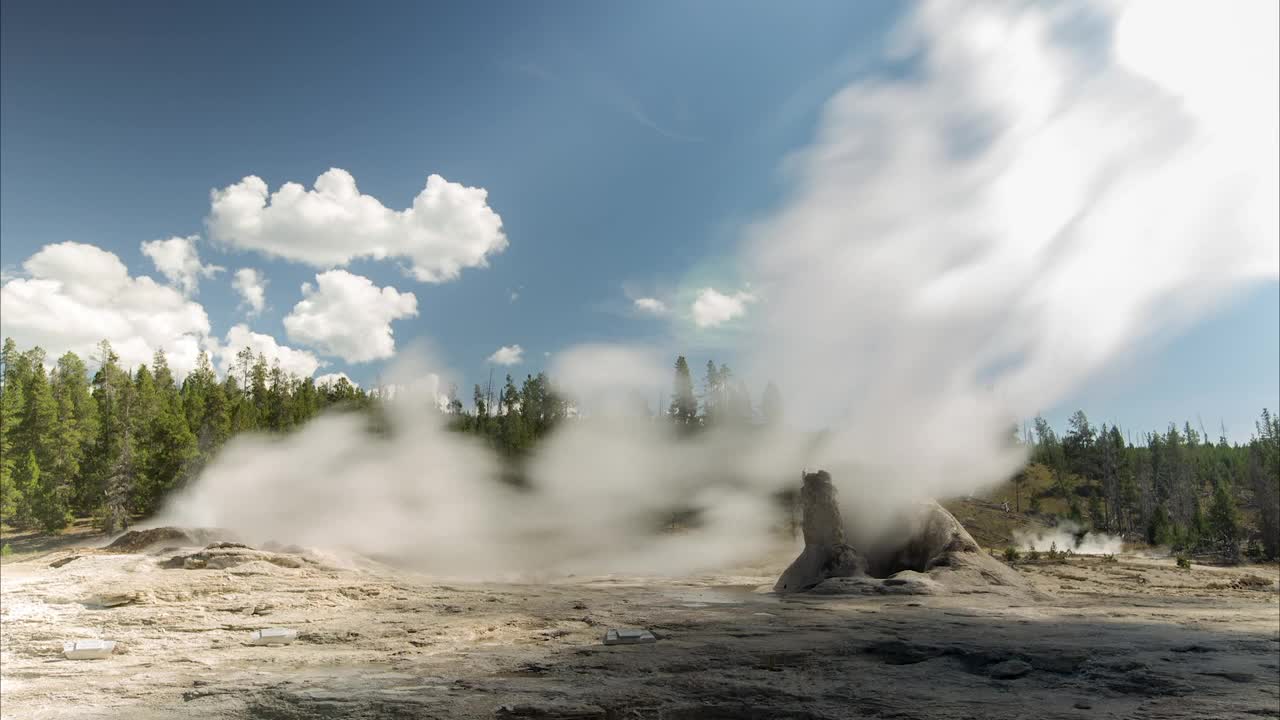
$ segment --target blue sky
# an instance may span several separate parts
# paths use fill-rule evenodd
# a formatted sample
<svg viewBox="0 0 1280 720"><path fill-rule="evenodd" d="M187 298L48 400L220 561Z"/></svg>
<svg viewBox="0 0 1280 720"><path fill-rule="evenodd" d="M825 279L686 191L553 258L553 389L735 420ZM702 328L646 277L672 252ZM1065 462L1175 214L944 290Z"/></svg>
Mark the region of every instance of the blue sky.
<svg viewBox="0 0 1280 720"><path fill-rule="evenodd" d="M633 310L634 296L675 296L701 284L731 290L742 282L733 257L746 225L774 211L789 194L785 157L812 142L822 106L834 92L860 74L895 71L879 62L889 28L906 6L890 2L812 2L801 13L777 3L519 3L342 5L221 3L209 5L136 2L120 4L4 2L2 19L3 153L0 159L0 261L9 275L44 246L65 241L92 244L120 256L133 276L157 275L140 242L199 233L199 257L228 271L201 280L197 296L217 339L241 321L291 347L282 322L321 268L218 245L207 237L210 192L256 174L273 190L286 181L310 185L331 166L349 171L362 191L393 209L408 208L430 174L488 191L488 206L501 216L509 247L449 283L419 283L391 262L358 258L344 269L416 296L418 314L391 323L398 348L425 337L466 387L487 377L486 358L502 345L520 344L526 352L515 374L541 370L545 355L585 341L649 342L702 364L707 356L736 361L718 335ZM1221 418L1233 438L1244 439L1262 406L1280 406L1278 286L1270 277L1234 295L1223 310L1096 378L1047 415L1058 424L1079 404L1095 418L1145 430L1200 415L1215 432ZM229 280L239 267L256 267L269 279L264 312L248 319ZM387 361L358 363L326 355L320 373L341 371L367 386Z"/></svg>

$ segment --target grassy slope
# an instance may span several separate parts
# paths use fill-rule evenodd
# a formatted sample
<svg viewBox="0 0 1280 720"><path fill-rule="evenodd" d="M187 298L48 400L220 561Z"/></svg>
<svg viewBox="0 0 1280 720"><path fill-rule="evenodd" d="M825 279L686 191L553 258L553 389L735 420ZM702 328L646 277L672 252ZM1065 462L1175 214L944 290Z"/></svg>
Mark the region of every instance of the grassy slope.
<svg viewBox="0 0 1280 720"><path fill-rule="evenodd" d="M1028 510L1032 494L1043 492L1051 486L1052 479L1048 469L1035 463L1029 468L1021 490L1021 512L1017 512L1018 503L1015 499L1015 488L1012 480L1006 481L981 494L966 498L955 498L941 502L966 528L980 545L989 548L1003 548L1012 544L1014 531L1048 527L1047 517L1051 514L1064 515L1068 513L1068 504L1063 498L1045 497L1041 499L1041 515L1032 515ZM1001 505L1004 500L1008 502L1011 511L1006 514Z"/></svg>

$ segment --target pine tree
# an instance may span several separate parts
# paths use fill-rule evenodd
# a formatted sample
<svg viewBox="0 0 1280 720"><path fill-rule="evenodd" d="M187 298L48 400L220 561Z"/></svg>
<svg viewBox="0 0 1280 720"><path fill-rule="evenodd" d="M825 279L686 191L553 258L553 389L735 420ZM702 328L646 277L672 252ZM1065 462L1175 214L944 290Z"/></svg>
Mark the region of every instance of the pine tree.
<svg viewBox="0 0 1280 720"><path fill-rule="evenodd" d="M254 430L257 426L256 414L252 403L235 376L229 374L222 385L223 393L227 403L227 410L230 433L234 435L243 432Z"/></svg>
<svg viewBox="0 0 1280 720"><path fill-rule="evenodd" d="M40 473L37 459L33 451L28 451L25 457L15 467L12 479L19 499L21 503L12 517L12 521L19 527L25 526L35 521L34 508L39 506L36 496L39 491Z"/></svg>
<svg viewBox="0 0 1280 720"><path fill-rule="evenodd" d="M153 355L151 371L157 394L162 402L172 404L177 407L179 398L177 386L163 349L159 349Z"/></svg>
<svg viewBox="0 0 1280 720"><path fill-rule="evenodd" d="M67 489L62 481L48 474L40 472L35 462L34 453L29 453L28 460L32 469L28 487L32 519L44 533L56 533L71 523L72 515L69 506Z"/></svg>
<svg viewBox="0 0 1280 720"><path fill-rule="evenodd" d="M36 465L40 468L50 467L54 465L58 419L57 408L43 365L43 352L36 348L36 352L30 354L30 372L24 387L24 403L12 450L17 458L22 458L29 454L33 455ZM35 488L19 482L17 486L23 501L17 507L17 520L25 525L34 520Z"/></svg>
<svg viewBox="0 0 1280 720"><path fill-rule="evenodd" d="M140 368L136 385L138 408L136 436L145 450L138 453L139 486L135 495L138 511L148 513L155 511L166 494L179 485L198 454L196 439L189 429L181 400L163 352L159 351L154 355L151 373L145 373L146 367ZM149 377L152 386L145 385Z"/></svg>
<svg viewBox="0 0 1280 720"><path fill-rule="evenodd" d="M1239 540L1241 535L1240 517L1236 501L1231 493L1229 484L1224 482L1218 485L1214 492L1207 519L1208 528L1221 555L1230 562L1238 562L1240 558Z"/></svg>
<svg viewBox="0 0 1280 720"><path fill-rule="evenodd" d="M207 354L202 351L198 358L196 368L185 378L181 394L182 405L188 428L195 437L198 450L197 467L206 463L228 438L231 432L231 424L228 403L223 385L219 384Z"/></svg>
<svg viewBox="0 0 1280 720"><path fill-rule="evenodd" d="M458 388L456 383L450 383L446 396L447 400L445 413L456 417L462 415L464 411L463 404L458 395Z"/></svg>
<svg viewBox="0 0 1280 720"><path fill-rule="evenodd" d="M287 373L284 372L277 358L267 375L266 405L266 424L268 429L274 431L283 431L289 429L292 424L291 419L290 403L292 391L292 382Z"/></svg>
<svg viewBox="0 0 1280 720"><path fill-rule="evenodd" d="M269 414L268 387L269 367L265 355L260 352L251 368L249 376L249 383L245 388L250 396L254 409L254 415L257 420L257 427L270 429L268 423Z"/></svg>
<svg viewBox="0 0 1280 720"><path fill-rule="evenodd" d="M241 388L247 388L251 387L251 374L254 363L254 355L251 347L247 346L237 352L233 361L231 367L228 377L235 377L238 383Z"/></svg>
<svg viewBox="0 0 1280 720"><path fill-rule="evenodd" d="M1046 420L1038 414L1034 421L1036 440L1036 446L1032 456L1034 461L1046 466L1051 470L1054 479L1053 488L1055 494L1065 498L1071 494L1066 482L1067 469L1065 456L1062 444Z"/></svg>
<svg viewBox="0 0 1280 720"><path fill-rule="evenodd" d="M211 382L205 388L203 412L199 424L195 431L202 456L206 459L223 446L231 436L231 425L228 401L222 384Z"/></svg>
<svg viewBox="0 0 1280 720"><path fill-rule="evenodd" d="M318 391L312 378L308 377L292 382L292 392L288 404L288 422L290 426L300 426L318 413L319 403Z"/></svg>
<svg viewBox="0 0 1280 720"><path fill-rule="evenodd" d="M704 378L704 386L702 406L702 417L703 423L709 426L717 424L721 419L720 414L725 401L724 387L727 379L725 375L728 371L728 367L724 367L724 373L716 367L714 361L708 360Z"/></svg>
<svg viewBox="0 0 1280 720"><path fill-rule="evenodd" d="M132 421L131 436L134 440L133 447L133 463L136 473L133 489L129 496L129 510L131 514L145 512L147 503L152 495L151 488L159 480L148 475L148 471L161 461L154 457L162 450L147 442L150 429L161 409L161 402L151 370L145 365L139 365L133 379L133 403L130 416Z"/></svg>
<svg viewBox="0 0 1280 720"><path fill-rule="evenodd" d="M24 375L21 356L13 339L6 337L0 357L0 399L0 519L13 520L22 500L14 476L17 464L14 457L17 430L24 405L23 380Z"/></svg>
<svg viewBox="0 0 1280 720"><path fill-rule="evenodd" d="M684 356L679 356L675 362L672 400L668 413L672 421L677 425L687 429L692 428L697 421L697 402L694 396L693 387L688 364Z"/></svg>
<svg viewBox="0 0 1280 720"><path fill-rule="evenodd" d="M23 501L13 469L7 467L0 474L0 521L10 524L17 524L17 511ZM9 461L6 455L6 463Z"/></svg>
<svg viewBox="0 0 1280 720"><path fill-rule="evenodd" d="M1096 433L1083 410L1078 410L1068 419L1069 431L1062 439L1062 451L1067 471L1084 478L1098 478L1097 460L1095 450Z"/></svg>
<svg viewBox="0 0 1280 720"><path fill-rule="evenodd" d="M485 435L487 430L488 418L488 410L484 392L479 384L475 384L473 392L473 403L475 411L475 420L473 429L476 434Z"/></svg>
<svg viewBox="0 0 1280 720"><path fill-rule="evenodd" d="M337 381L319 386L322 393L325 397L327 405L348 405L358 402L357 388L350 383L346 377L339 377Z"/></svg>
<svg viewBox="0 0 1280 720"><path fill-rule="evenodd" d="M98 404L99 429L93 452L100 524L105 533L113 533L128 526L130 519L130 509L136 490L138 470L135 452L137 424L137 394L134 382L126 371L118 365L118 359L108 342L104 341L99 346L100 368L94 379L94 397Z"/></svg>
<svg viewBox="0 0 1280 720"><path fill-rule="evenodd" d="M68 521L81 496L86 493L86 480L82 465L96 431L97 419L97 407L91 396L84 362L73 353L68 352L60 358L51 378L51 392L56 409L56 419L51 438L53 450L49 464L42 469L42 482L45 487L40 501L44 508L40 513L42 526L48 531L60 530Z"/></svg>
<svg viewBox="0 0 1280 720"><path fill-rule="evenodd" d="M1248 470L1255 501L1259 509L1259 528L1265 557L1272 560L1280 558L1280 416L1273 416L1269 410L1264 408L1256 425L1257 432L1249 446Z"/></svg>
<svg viewBox="0 0 1280 720"><path fill-rule="evenodd" d="M1147 526L1146 535L1148 543L1152 545L1164 545L1169 543L1172 538L1172 529L1168 514L1163 505L1157 505Z"/></svg>
<svg viewBox="0 0 1280 720"><path fill-rule="evenodd" d="M499 415L498 419L499 427L499 439L504 450L509 453L519 452L526 446L526 436L523 419L520 410L520 395L513 381L512 377L508 374L505 379L504 387L500 395Z"/></svg>

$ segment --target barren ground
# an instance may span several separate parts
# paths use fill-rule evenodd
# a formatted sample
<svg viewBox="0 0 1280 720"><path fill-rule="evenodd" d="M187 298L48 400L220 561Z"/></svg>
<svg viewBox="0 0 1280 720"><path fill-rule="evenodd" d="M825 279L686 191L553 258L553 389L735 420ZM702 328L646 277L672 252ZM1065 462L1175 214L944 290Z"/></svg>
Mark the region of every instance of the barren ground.
<svg viewBox="0 0 1280 720"><path fill-rule="evenodd" d="M73 547L43 551L4 562L2 589L3 718L491 718L495 717L704 719L709 718L1280 718L1280 621L1276 566L1177 569L1170 560L1124 557L1115 563L1087 557L1017 567L1048 599L1021 603L991 594L781 598L765 591L797 549L788 546L760 565L697 578L571 577L516 584L449 582L369 563L354 568L318 555L271 554L225 569L163 568L178 551L153 549L146 554L107 554ZM61 657L61 642L73 638L115 639L121 644L113 658L70 662ZM603 646L606 627L649 627L661 638L653 645ZM248 646L250 630L273 626L297 628L300 639L286 648Z"/></svg>

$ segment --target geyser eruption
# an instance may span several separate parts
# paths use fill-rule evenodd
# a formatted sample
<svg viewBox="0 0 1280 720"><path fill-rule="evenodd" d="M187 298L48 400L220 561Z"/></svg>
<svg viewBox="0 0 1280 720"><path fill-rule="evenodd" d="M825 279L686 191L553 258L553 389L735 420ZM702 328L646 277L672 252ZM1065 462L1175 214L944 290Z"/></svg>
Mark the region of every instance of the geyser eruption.
<svg viewBox="0 0 1280 720"><path fill-rule="evenodd" d="M755 376L778 378L791 408L832 433L811 465L831 470L847 508L887 498L895 504L968 492L1009 474L1023 458L1010 438L1013 424L1059 403L1080 384L1146 341L1180 327L1208 311L1241 285L1280 273L1280 160L1277 2L1233 2L1229 12L1199 2L1153 0L1134 3L921 2L900 29L896 50L910 71L854 82L827 102L814 144L797 153L787 166L796 191L780 211L753 229L743 258L759 303L750 352Z"/></svg>
<svg viewBox="0 0 1280 720"><path fill-rule="evenodd" d="M771 499L804 466L830 469L845 505L846 539L876 573L878 539L903 527L896 518L929 499L967 493L1008 476L1025 458L1010 436L1014 422L1051 406L1139 344L1207 312L1243 283L1277 276L1280 131L1276 2L1240 0L1226 13L1194 1L1099 2L1079 4L924 2L910 12L889 60L908 70L859 80L837 93L823 109L816 140L787 165L795 189L779 210L751 230L737 259L755 296L737 355L747 361L746 376L781 386L793 425L825 430L820 444L798 427L709 431L694 439L680 438L662 423L627 416L619 386L653 397L669 376L656 348L594 346L571 350L552 376L597 409L589 420L568 423L530 458L524 490L498 483L499 462L487 449L442 429L432 410L404 411L386 436L367 437L357 417L328 417L282 440L237 439L173 507L170 523L229 527L245 534L397 557L438 573L487 574L517 570L686 571L754 558L765 547L774 516ZM702 525L686 535L655 535L653 519L674 505L701 510Z"/></svg>

